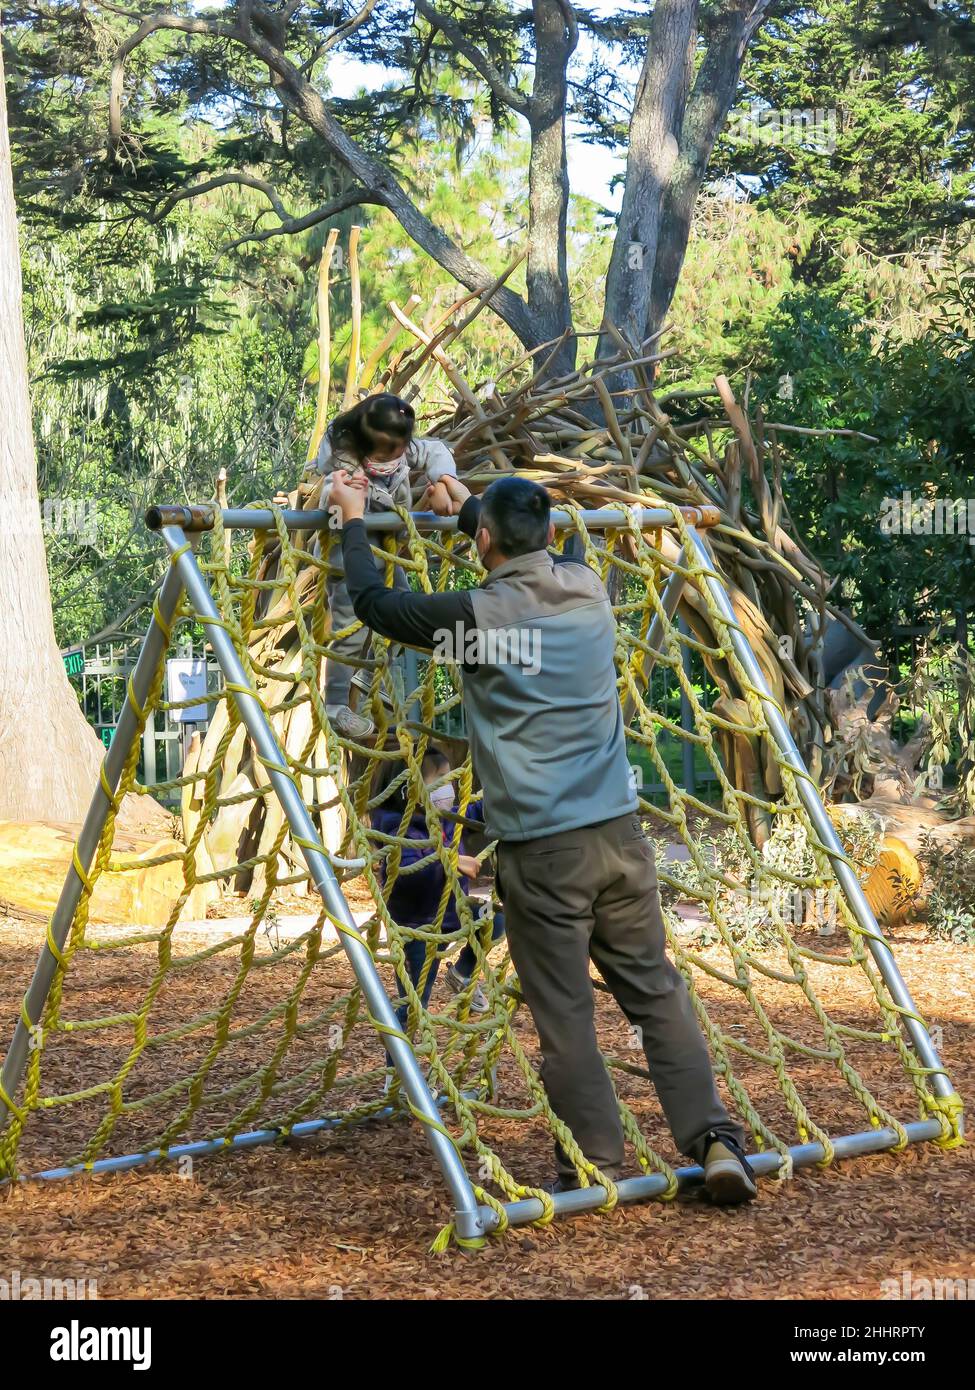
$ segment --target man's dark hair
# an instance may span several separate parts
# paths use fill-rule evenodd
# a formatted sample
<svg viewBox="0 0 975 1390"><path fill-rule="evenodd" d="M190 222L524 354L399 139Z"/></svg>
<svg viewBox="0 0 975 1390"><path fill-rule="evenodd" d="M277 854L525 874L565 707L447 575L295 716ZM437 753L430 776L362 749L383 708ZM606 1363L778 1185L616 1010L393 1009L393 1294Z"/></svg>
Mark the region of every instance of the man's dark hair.
<svg viewBox="0 0 975 1390"><path fill-rule="evenodd" d="M487 488L482 496L481 523L489 532L494 546L504 555L512 558L547 548L551 507L549 495L544 488L531 480L515 477L506 477L496 481Z"/></svg>

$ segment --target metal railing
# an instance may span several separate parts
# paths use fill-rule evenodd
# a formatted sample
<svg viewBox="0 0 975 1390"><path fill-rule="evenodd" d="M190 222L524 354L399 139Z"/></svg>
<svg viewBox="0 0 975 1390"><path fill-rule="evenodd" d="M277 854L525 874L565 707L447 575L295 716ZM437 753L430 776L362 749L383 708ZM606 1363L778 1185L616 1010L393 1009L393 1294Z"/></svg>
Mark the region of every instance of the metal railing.
<svg viewBox="0 0 975 1390"><path fill-rule="evenodd" d="M69 680L75 689L83 712L106 748L110 746L126 702L126 683L135 668L142 642L141 637L75 645L61 653ZM141 751L137 776L145 785L152 786L178 779L183 766L189 741L195 731L204 734L210 720L187 721L179 718L180 711L163 709L149 713L141 741ZM205 643L198 642L180 647L180 656L206 661L208 691L218 690L221 683L220 666L205 650ZM177 801L179 797L163 795L159 798L167 804Z"/></svg>

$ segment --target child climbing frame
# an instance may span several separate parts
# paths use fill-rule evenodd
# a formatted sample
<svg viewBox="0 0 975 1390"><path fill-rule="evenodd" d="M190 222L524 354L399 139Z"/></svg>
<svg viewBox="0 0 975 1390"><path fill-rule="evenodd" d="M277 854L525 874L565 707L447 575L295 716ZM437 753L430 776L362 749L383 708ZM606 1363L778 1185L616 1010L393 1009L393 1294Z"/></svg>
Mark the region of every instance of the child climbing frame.
<svg viewBox="0 0 975 1390"><path fill-rule="evenodd" d="M389 644L372 636L369 707L380 733L370 745L353 745L330 728L321 689L329 645L326 579L334 536L325 513L156 507L148 514L172 558L102 773L13 1034L0 1082L0 1175L51 1178L250 1146L406 1113L421 1125L453 1204L437 1243L475 1244L514 1225L673 1194L701 1173L677 1166L638 1051L627 1058L624 1020L603 1052L616 1084L623 1125L642 1175L613 1182L592 1165L551 1109L537 1070L535 1044L508 957L457 887L457 855L465 810L477 796L469 756L456 771L461 819L441 818L419 771L437 716L460 700L457 671L427 661L416 689L383 697ZM554 513L562 543L570 533L613 593L619 635L617 665L629 743L668 790L665 808L640 798L651 837L686 847L682 870L660 863L670 950L687 983L726 1098L755 1138L755 1171L787 1178L795 1168L926 1141L960 1143L962 1109L721 580L702 534L715 519L707 509L662 506L588 512L569 507ZM114 922L99 904L99 879L135 869L113 849L115 818L125 797L147 793L136 778L140 734L160 699L166 651L183 625L203 627L223 674L204 750L172 785L184 799L183 845L158 856L179 874L171 910L161 926ZM451 520L400 513L369 517L390 577L398 565L427 593L478 570L477 556ZM442 863L447 881L435 920L421 930L394 921L388 905L410 816L419 808L432 826L428 860ZM424 1007L405 967L404 946L421 938L429 959L472 945L489 1011L473 1015L470 992ZM255 894L246 927L217 937L182 919L192 894L234 882ZM713 769L720 803L710 806L676 784L659 742L663 735L691 740ZM717 746L738 737L758 746L782 788L774 797L734 785ZM275 893L310 881L322 899L315 921L288 939L271 941ZM828 890L836 904L836 942L787 917L781 890ZM805 868L785 870L759 848L747 821L758 812L802 839ZM711 669L724 662L741 694L733 707L707 708L685 668L686 647ZM649 679L655 662L669 668L694 716L691 732L650 704ZM740 937L726 909L736 892L761 901L774 941L760 949ZM368 812L404 781L409 795L400 836L373 831ZM556 1139L578 1167L581 1188L553 1196L542 1189ZM705 825L732 837L749 871L737 879L715 859ZM677 624L680 607L705 609L717 646ZM693 941L677 904L690 902L712 930L708 947ZM358 922L342 886L364 882L368 906ZM835 1021L826 1006L840 977L847 1018ZM390 759L402 770L377 794L375 771ZM443 929L447 902L454 901L461 930ZM390 994L410 1005L401 1030ZM227 543L231 534L248 536L246 555ZM215 833L235 814L236 838Z"/></svg>

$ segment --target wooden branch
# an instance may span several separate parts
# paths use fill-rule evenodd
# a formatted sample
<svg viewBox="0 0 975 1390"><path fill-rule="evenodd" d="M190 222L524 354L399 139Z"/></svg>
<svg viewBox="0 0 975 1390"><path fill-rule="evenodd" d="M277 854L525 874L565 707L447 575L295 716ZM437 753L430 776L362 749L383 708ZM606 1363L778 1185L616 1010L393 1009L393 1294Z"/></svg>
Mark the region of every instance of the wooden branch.
<svg viewBox="0 0 975 1390"><path fill-rule="evenodd" d="M218 471L215 488L215 498L217 506L222 510L226 510L228 506L227 469L222 466ZM232 543L232 534L228 528L223 534L223 544L224 564L229 567L231 561Z"/></svg>
<svg viewBox="0 0 975 1390"><path fill-rule="evenodd" d="M869 443L879 443L879 438L857 430L841 428L822 428L804 427L788 424L765 422L764 427L768 432L784 432L815 437L839 437L858 438ZM719 416L708 416L675 426L683 437L727 425L726 421ZM703 393L686 393L689 398ZM672 396L667 399L676 398Z"/></svg>
<svg viewBox="0 0 975 1390"><path fill-rule="evenodd" d="M241 32L237 25L223 24L215 20L191 17L168 12L158 12L147 17L129 37L118 48L113 59L109 85L109 144L114 154L118 150L122 137L122 96L126 58L155 32L169 30L195 35L201 34L241 41Z"/></svg>
<svg viewBox="0 0 975 1390"><path fill-rule="evenodd" d="M312 129L332 155L346 169L362 192L351 200L337 200L333 208L367 202L387 207L418 246L468 289L479 292L495 279L485 266L468 255L418 208L389 166L363 149L332 115L318 90L286 55L274 27L281 28L282 15L263 10L259 27L253 4L240 5L238 20L231 24L161 11L147 17L116 51L111 68L109 108L109 143L117 158L122 143L122 96L126 61L129 55L154 33L165 30L222 38L238 44L269 68L277 98ZM525 346L534 346L542 336L523 298L503 286L492 297L491 306ZM324 219L320 211L289 226L252 233L232 243L231 247L302 229Z"/></svg>
<svg viewBox="0 0 975 1390"><path fill-rule="evenodd" d="M350 231L349 244L349 260L351 296L351 333L346 383L343 401L343 410L347 410L354 404L358 373L358 364L361 336L362 313L361 292L358 256L358 244L361 231L361 226L353 226Z"/></svg>
<svg viewBox="0 0 975 1390"><path fill-rule="evenodd" d="M293 215L287 211L273 186L265 180L241 171L227 171L221 174L172 194L166 200L162 206L152 216L150 220L155 223L164 220L171 210L182 201L201 196L220 187L235 185L252 188L264 194L282 222L294 221Z"/></svg>
<svg viewBox="0 0 975 1390"><path fill-rule="evenodd" d="M366 22L375 8L379 0L366 0L358 11L347 20L337 26L321 45L318 57L322 56L338 44L348 38ZM297 9L300 4L300 0L291 0Z"/></svg>
<svg viewBox="0 0 975 1390"><path fill-rule="evenodd" d="M493 282L477 295L470 294L447 310L444 318L449 319L456 311L458 306L476 297L477 302L475 307L458 325L449 325L439 334L432 336L420 354L415 365L416 370L440 348L457 338L481 312L493 296L525 258L528 252L522 251Z"/></svg>
<svg viewBox="0 0 975 1390"><path fill-rule="evenodd" d="M360 384L363 389L368 389L378 365L386 355L393 344L403 331L402 325L396 321L366 360L360 376ZM409 315L421 302L420 296L415 294L406 301L405 312Z"/></svg>
<svg viewBox="0 0 975 1390"><path fill-rule="evenodd" d="M317 285L319 372L316 407L316 419L305 463L311 465L316 459L326 426L330 380L330 322L329 299L329 274L335 246L339 235L339 228L332 228L329 233L321 257Z"/></svg>
<svg viewBox="0 0 975 1390"><path fill-rule="evenodd" d="M511 86L497 67L466 35L460 25L450 17L444 15L426 0L416 0L415 8L434 28L441 31L455 50L464 56L488 85L493 93L502 103L523 116L528 116L531 106L530 98L526 94Z"/></svg>
<svg viewBox="0 0 975 1390"><path fill-rule="evenodd" d="M253 242L262 242L277 236L290 235L302 232L350 208L380 201L371 197L363 187L352 187L344 194L306 215L282 222L279 226L263 229L245 234L222 246L221 250L227 253L246 243Z"/></svg>

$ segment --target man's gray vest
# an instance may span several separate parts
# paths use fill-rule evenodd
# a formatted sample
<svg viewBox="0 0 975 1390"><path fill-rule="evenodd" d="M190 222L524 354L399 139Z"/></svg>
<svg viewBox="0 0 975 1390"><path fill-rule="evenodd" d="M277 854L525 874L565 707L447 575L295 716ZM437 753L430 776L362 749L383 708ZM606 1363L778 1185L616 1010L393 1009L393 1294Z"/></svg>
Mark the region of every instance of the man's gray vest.
<svg viewBox="0 0 975 1390"><path fill-rule="evenodd" d="M490 838L523 841L604 821L636 809L637 801L628 763L614 664L616 627L608 595L599 577L583 563L555 563L548 551L537 551L503 562L471 596L477 633L466 633L463 678L469 737L476 770L484 791L484 811Z"/></svg>

